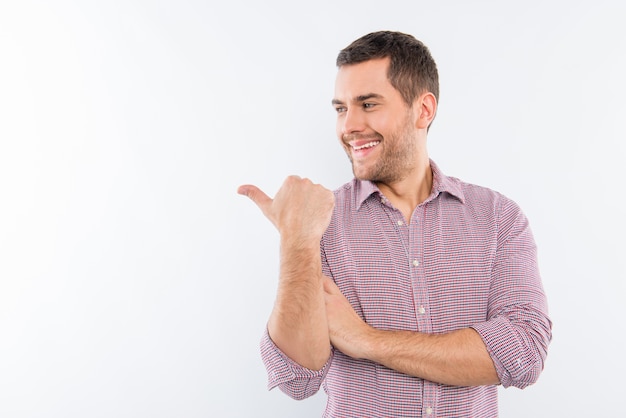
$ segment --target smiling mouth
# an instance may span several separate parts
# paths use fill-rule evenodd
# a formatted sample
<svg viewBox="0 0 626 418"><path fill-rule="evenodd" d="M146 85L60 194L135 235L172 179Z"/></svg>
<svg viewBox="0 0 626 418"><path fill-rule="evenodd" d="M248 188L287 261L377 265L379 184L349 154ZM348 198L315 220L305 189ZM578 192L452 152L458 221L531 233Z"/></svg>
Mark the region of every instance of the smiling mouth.
<svg viewBox="0 0 626 418"><path fill-rule="evenodd" d="M356 151L364 149L371 148L379 144L382 141L372 141L358 146L356 146L352 145L352 148Z"/></svg>

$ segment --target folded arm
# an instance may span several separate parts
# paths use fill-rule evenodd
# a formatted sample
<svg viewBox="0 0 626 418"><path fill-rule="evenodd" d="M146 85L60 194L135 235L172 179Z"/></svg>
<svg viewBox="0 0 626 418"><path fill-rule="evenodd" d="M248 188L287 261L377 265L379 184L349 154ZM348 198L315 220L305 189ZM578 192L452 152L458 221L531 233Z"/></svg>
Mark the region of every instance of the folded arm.
<svg viewBox="0 0 626 418"><path fill-rule="evenodd" d="M345 354L355 358L370 360L400 372L443 384L466 386L497 384L499 380L492 360L479 334L471 328L463 329L445 334L428 334L419 332L378 330L365 323L356 313L332 280L328 279L325 283L327 310L331 339L334 346Z"/></svg>

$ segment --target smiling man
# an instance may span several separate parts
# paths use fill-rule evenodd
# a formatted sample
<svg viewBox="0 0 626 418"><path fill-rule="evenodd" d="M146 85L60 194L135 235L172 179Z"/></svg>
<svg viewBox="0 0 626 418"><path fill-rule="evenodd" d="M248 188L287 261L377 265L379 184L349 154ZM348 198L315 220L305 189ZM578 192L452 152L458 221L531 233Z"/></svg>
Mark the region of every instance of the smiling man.
<svg viewBox="0 0 626 418"><path fill-rule="evenodd" d="M340 52L333 105L337 113L337 136L352 164L354 179L333 192L298 176L288 176L273 200L252 184L241 186L238 192L251 198L280 232L280 275L276 300L261 345L262 357L268 372L270 388L278 387L297 400L315 394L322 385L328 396L325 417L497 417L497 385L525 387L535 382L543 369L551 336L551 324L537 264L536 247L526 217L514 202L497 192L444 175L427 154L427 133L436 113L439 90L436 64L427 48L411 35L389 31L371 33L359 39Z"/></svg>

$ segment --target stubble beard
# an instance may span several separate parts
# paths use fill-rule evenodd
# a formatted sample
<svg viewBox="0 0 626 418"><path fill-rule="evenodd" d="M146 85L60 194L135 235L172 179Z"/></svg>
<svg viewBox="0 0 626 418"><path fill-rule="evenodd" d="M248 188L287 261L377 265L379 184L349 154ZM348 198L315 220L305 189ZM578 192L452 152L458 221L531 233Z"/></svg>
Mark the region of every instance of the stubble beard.
<svg viewBox="0 0 626 418"><path fill-rule="evenodd" d="M416 165L415 157L417 153L417 140L412 135L412 127L408 117L401 129L391 134L385 141L379 133L374 139L382 140L378 147L382 147L379 158L369 167L357 166L351 156L349 148L347 151L348 157L352 164L352 168L355 178L362 180L368 180L377 183L391 184L403 180Z"/></svg>

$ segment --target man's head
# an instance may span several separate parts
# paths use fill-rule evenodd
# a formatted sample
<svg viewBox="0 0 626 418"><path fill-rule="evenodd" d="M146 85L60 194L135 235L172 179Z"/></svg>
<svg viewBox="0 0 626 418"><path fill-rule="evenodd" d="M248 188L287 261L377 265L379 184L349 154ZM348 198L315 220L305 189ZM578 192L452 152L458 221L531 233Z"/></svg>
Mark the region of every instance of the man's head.
<svg viewBox="0 0 626 418"><path fill-rule="evenodd" d="M388 73L389 82L400 92L407 105L411 106L416 98L425 91L431 92L439 101L439 86L437 66L428 49L422 42L410 35L398 32L380 31L368 34L356 40L338 54L336 63L338 67L365 62L372 59L389 58L390 62Z"/></svg>
<svg viewBox="0 0 626 418"><path fill-rule="evenodd" d="M337 135L352 164L355 178L386 184L393 184L411 176L429 163L426 146L426 136L437 109L438 79L435 63L424 45L411 36L393 32L378 32L362 37L340 52L337 60L338 68L333 103L337 116Z"/></svg>

